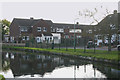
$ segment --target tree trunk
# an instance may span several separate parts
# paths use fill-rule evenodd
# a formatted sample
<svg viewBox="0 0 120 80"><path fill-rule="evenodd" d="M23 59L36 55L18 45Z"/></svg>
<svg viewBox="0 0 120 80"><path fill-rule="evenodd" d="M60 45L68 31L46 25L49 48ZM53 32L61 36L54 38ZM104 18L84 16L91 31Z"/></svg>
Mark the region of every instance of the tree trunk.
<svg viewBox="0 0 120 80"><path fill-rule="evenodd" d="M108 35L108 52L111 51L111 35Z"/></svg>
<svg viewBox="0 0 120 80"><path fill-rule="evenodd" d="M94 38L94 54L96 50L95 43L95 36Z"/></svg>
<svg viewBox="0 0 120 80"><path fill-rule="evenodd" d="M86 51L86 38L84 38L84 54Z"/></svg>
<svg viewBox="0 0 120 80"><path fill-rule="evenodd" d="M67 47L67 39L65 37L66 48L66 52L68 50Z"/></svg>

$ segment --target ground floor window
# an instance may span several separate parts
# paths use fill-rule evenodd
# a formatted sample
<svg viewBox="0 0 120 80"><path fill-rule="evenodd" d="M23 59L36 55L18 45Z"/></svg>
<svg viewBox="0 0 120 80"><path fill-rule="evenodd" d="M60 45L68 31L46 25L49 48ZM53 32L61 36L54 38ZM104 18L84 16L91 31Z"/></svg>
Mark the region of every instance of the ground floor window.
<svg viewBox="0 0 120 80"><path fill-rule="evenodd" d="M41 37L36 37L37 42L41 42Z"/></svg>
<svg viewBox="0 0 120 80"><path fill-rule="evenodd" d="M24 36L23 35L22 40L29 40L29 36Z"/></svg>
<svg viewBox="0 0 120 80"><path fill-rule="evenodd" d="M25 40L25 36L24 37L23 35L22 40Z"/></svg>
<svg viewBox="0 0 120 80"><path fill-rule="evenodd" d="M10 37L11 42L13 42L14 41L14 37Z"/></svg>

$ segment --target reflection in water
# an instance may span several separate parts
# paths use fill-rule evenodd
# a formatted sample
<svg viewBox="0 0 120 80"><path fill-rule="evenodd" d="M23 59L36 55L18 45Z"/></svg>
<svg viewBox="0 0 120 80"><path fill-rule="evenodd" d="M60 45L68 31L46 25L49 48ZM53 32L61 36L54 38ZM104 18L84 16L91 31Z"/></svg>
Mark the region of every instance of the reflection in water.
<svg viewBox="0 0 120 80"><path fill-rule="evenodd" d="M0 72L2 69L2 53L0 53Z"/></svg>
<svg viewBox="0 0 120 80"><path fill-rule="evenodd" d="M52 55L35 54L31 54L15 53L8 53L4 52L2 56L2 73L0 70L0 74L6 72L6 74L3 74L6 78L8 74L12 76L8 76L10 77L25 78L32 78L30 77L39 78L72 78L118 78L118 73L120 73L120 70L110 67L101 65L99 64L93 63L89 61L80 60L76 59L72 59L67 57L63 57Z"/></svg>

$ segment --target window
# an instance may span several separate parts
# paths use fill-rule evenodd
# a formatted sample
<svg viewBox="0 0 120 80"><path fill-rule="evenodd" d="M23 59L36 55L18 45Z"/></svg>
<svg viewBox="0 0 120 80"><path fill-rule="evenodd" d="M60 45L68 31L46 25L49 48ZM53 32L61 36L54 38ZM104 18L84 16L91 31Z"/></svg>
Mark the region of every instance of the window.
<svg viewBox="0 0 120 80"><path fill-rule="evenodd" d="M58 37L54 37L54 39L58 39Z"/></svg>
<svg viewBox="0 0 120 80"><path fill-rule="evenodd" d="M21 32L27 32L28 30L28 28L24 26L23 26L21 27L20 28Z"/></svg>
<svg viewBox="0 0 120 80"><path fill-rule="evenodd" d="M23 35L22 40L25 40L25 36L24 37Z"/></svg>
<svg viewBox="0 0 120 80"><path fill-rule="evenodd" d="M64 38L69 38L69 36L67 35L65 35Z"/></svg>
<svg viewBox="0 0 120 80"><path fill-rule="evenodd" d="M57 32L64 32L64 29L62 28L57 28Z"/></svg>
<svg viewBox="0 0 120 80"><path fill-rule="evenodd" d="M46 38L45 36L45 40L46 42Z"/></svg>
<svg viewBox="0 0 120 80"><path fill-rule="evenodd" d="M26 40L29 40L29 36L26 36Z"/></svg>
<svg viewBox="0 0 120 80"><path fill-rule="evenodd" d="M37 31L40 32L41 32L41 27L37 27Z"/></svg>
<svg viewBox="0 0 120 80"><path fill-rule="evenodd" d="M14 37L10 37L11 42L13 42L14 41Z"/></svg>
<svg viewBox="0 0 120 80"><path fill-rule="evenodd" d="M113 29L115 29L115 25L114 24L110 24L110 28Z"/></svg>
<svg viewBox="0 0 120 80"><path fill-rule="evenodd" d="M52 37L50 37L50 40L52 40Z"/></svg>
<svg viewBox="0 0 120 80"><path fill-rule="evenodd" d="M29 36L24 36L23 35L22 40L29 40Z"/></svg>
<svg viewBox="0 0 120 80"><path fill-rule="evenodd" d="M98 36L98 39L102 39L102 37L100 36Z"/></svg>
<svg viewBox="0 0 120 80"><path fill-rule="evenodd" d="M47 31L46 27L43 27L43 31L46 32Z"/></svg>
<svg viewBox="0 0 120 80"><path fill-rule="evenodd" d="M51 29L51 32L55 32L55 29Z"/></svg>
<svg viewBox="0 0 120 80"><path fill-rule="evenodd" d="M38 40L39 40L38 36L37 39Z"/></svg>
<svg viewBox="0 0 120 80"><path fill-rule="evenodd" d="M69 29L70 34L71 33L75 33L73 32L77 33L81 33L83 31L80 29L74 29L76 30L72 29Z"/></svg>
<svg viewBox="0 0 120 80"><path fill-rule="evenodd" d="M77 38L81 38L81 36L77 36Z"/></svg>
<svg viewBox="0 0 120 80"><path fill-rule="evenodd" d="M88 33L92 33L92 30L89 30Z"/></svg>

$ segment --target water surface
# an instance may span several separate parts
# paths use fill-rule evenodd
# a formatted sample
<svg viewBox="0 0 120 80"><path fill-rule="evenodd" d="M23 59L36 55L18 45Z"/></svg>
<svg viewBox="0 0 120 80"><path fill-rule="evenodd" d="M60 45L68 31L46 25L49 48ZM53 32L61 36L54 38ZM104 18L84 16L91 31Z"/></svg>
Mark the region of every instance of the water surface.
<svg viewBox="0 0 120 80"><path fill-rule="evenodd" d="M17 52L2 52L2 54L0 54L0 74L2 74L6 77L4 78L120 78L120 70L118 66L111 65L100 63L93 62L84 60L77 59L60 56L52 55L37 54L36 53L30 54L23 53Z"/></svg>

